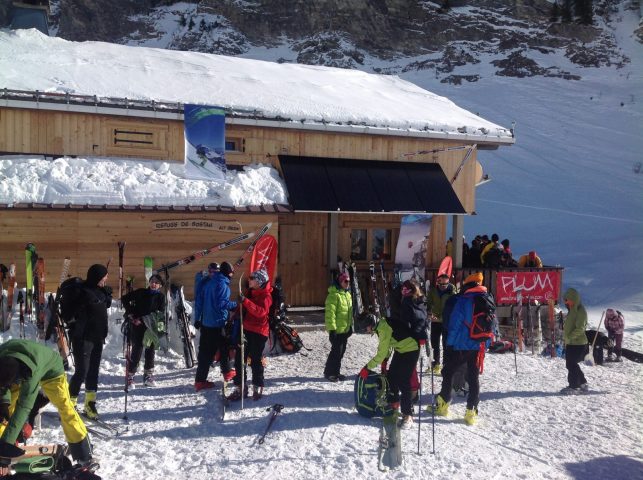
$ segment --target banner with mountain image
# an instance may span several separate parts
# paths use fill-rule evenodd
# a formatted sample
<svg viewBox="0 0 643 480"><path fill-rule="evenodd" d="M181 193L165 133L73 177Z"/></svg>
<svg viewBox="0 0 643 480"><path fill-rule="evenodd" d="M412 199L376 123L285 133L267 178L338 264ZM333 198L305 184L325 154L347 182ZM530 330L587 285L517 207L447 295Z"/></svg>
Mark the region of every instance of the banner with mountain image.
<svg viewBox="0 0 643 480"><path fill-rule="evenodd" d="M225 112L221 107L186 104L184 108L185 156L185 178L209 180L220 180L225 179L226 172L225 155Z"/></svg>
<svg viewBox="0 0 643 480"><path fill-rule="evenodd" d="M403 281L407 279L415 279L424 287L425 265L425 257L428 246L427 244L431 229L432 215L426 214L410 214L402 217L401 221L400 230L395 256L396 281Z"/></svg>

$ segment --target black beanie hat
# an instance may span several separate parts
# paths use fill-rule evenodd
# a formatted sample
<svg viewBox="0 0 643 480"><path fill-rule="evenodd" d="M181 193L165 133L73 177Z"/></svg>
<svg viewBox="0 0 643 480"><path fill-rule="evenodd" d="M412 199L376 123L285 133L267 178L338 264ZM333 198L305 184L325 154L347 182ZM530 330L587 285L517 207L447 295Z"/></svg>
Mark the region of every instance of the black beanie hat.
<svg viewBox="0 0 643 480"><path fill-rule="evenodd" d="M228 277L234 272L234 269L232 265L228 262L224 262L222 263L221 263L219 271L225 276Z"/></svg>
<svg viewBox="0 0 643 480"><path fill-rule="evenodd" d="M104 266L100 264L95 264L88 268L86 280L87 285L94 287L98 285L102 278L106 276L109 270Z"/></svg>
<svg viewBox="0 0 643 480"><path fill-rule="evenodd" d="M148 284L154 281L162 286L164 286L164 282L161 276L157 274L154 274L149 277Z"/></svg>

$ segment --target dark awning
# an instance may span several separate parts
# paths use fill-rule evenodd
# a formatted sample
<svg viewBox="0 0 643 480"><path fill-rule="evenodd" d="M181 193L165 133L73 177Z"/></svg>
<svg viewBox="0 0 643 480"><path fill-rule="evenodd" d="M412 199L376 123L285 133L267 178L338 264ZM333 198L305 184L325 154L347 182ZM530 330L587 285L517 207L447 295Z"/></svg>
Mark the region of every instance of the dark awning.
<svg viewBox="0 0 643 480"><path fill-rule="evenodd" d="M345 159L280 155L279 158L289 195L289 202L295 211L356 212L419 212L439 214L462 214L466 212L450 184L439 164Z"/></svg>

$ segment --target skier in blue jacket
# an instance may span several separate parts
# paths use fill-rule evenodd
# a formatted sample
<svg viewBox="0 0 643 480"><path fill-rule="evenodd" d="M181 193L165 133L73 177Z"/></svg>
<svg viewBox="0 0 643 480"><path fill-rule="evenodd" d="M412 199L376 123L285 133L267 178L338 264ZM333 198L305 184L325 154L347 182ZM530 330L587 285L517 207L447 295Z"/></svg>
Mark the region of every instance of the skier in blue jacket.
<svg viewBox="0 0 643 480"><path fill-rule="evenodd" d="M230 370L225 337L225 326L229 316L229 311L237 308L237 302L230 300L230 280L234 272L232 265L227 262L222 262L218 272L214 272L208 280L200 283L194 309L195 328L200 328L201 333L199 342L198 363L195 378L195 387L196 391L215 387L213 382L207 381L208 372L214 356L217 351L221 351L220 360L221 373L226 381L233 377L235 373Z"/></svg>
<svg viewBox="0 0 643 480"><path fill-rule="evenodd" d="M476 423L478 414L479 392L479 374L482 369L482 360L484 356L484 350L489 347L490 340L483 341L471 338L469 328L475 316L482 315L492 318L495 314L495 302L492 296L482 284L483 274L478 272L466 277L460 293L448 301L443 312L447 315L444 320L444 324L447 334L446 346L444 354L444 367L442 371L443 380L440 393L436 396L436 404L429 406L427 410L433 410L436 415L444 416L448 415L454 376L461 365L466 364L466 377L469 387L464 422L471 426Z"/></svg>

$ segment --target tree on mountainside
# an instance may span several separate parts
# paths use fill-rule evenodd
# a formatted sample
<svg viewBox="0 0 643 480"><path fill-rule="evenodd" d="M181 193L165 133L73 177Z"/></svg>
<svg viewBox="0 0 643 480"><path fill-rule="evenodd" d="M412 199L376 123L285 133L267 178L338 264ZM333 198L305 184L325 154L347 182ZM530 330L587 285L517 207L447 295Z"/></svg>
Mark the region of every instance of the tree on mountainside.
<svg viewBox="0 0 643 480"><path fill-rule="evenodd" d="M554 23L560 21L561 11L560 7L557 2L554 2L551 9L550 14L550 22Z"/></svg>
<svg viewBox="0 0 643 480"><path fill-rule="evenodd" d="M561 19L563 23L570 23L572 20L572 0L564 0L562 5L561 8Z"/></svg>
<svg viewBox="0 0 643 480"><path fill-rule="evenodd" d="M592 0L576 0L574 3L574 12L580 23L584 25L591 25L593 22L593 9Z"/></svg>

